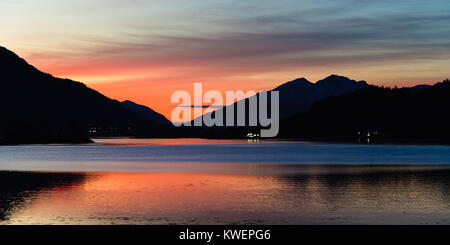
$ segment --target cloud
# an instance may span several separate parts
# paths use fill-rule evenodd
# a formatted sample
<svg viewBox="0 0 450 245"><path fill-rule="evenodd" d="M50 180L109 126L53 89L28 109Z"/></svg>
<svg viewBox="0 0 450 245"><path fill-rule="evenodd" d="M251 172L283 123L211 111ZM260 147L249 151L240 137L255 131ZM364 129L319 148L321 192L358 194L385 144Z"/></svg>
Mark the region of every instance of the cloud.
<svg viewBox="0 0 450 245"><path fill-rule="evenodd" d="M252 86L256 89L269 86L267 80L276 78L279 83L288 76L301 76L313 74L312 81L330 74L347 72L349 76L364 73L364 77L354 77L363 80L398 79L402 78L422 80L436 77L442 67L450 64L450 16L446 10L450 5L448 1L435 0L432 4L415 1L365 1L353 0L333 1L329 0L317 1L308 0L260 1L170 1L165 2L143 1L126 2L116 1L104 8L108 1L103 0L92 3L87 11L83 5L75 1L59 4L52 8L52 20L42 21L48 16L35 16L41 13L33 10L33 17L47 25L59 23L55 28L49 28L36 39L30 36L25 39L35 42L46 37L46 41L40 44L38 49L29 48L28 57L46 71L70 77L91 78L96 81L113 81L145 85L149 84L175 81L190 83L194 80L206 80L213 83L222 84L232 80L237 84L250 79L256 83ZM447 71L441 70L442 75L448 75ZM58 16L60 11L64 16Z"/></svg>
<svg viewBox="0 0 450 245"><path fill-rule="evenodd" d="M450 16L435 16L429 15L418 18L405 16L345 18L324 25L318 24L311 28L282 30L273 29L257 32L249 30L241 30L201 35L194 33L190 35L154 35L150 33L136 32L132 34L133 40L113 40L96 37L88 37L85 41L90 44L88 53L92 62L106 63L113 67L128 69L148 68L153 69L174 68L182 72L186 70L206 72L206 75L215 73L219 76L232 73L254 73L269 69L276 70L302 66L307 67L322 65L345 64L359 66L383 62L393 63L408 60L412 63L425 59L446 59L449 55L448 48L450 44L450 28L443 28L444 23L448 23ZM266 18L262 17L264 22L277 23L288 23L295 26L303 22L294 16L271 16ZM240 22L244 27L249 19L245 18L231 22Z"/></svg>
<svg viewBox="0 0 450 245"><path fill-rule="evenodd" d="M206 89L225 90L262 90L271 89L284 82L300 77L318 80L332 73L340 74L374 83L393 82L400 86L402 82L435 82L450 75L448 68L450 64L450 2L446 0L421 1L399 0L282 0L278 1L260 0L241 1L237 0L175 0L171 1L67 0L63 1L45 0L6 0L0 2L0 9L6 10L0 17L2 44L15 51L42 70L56 75L86 82L90 86L111 97L123 100L130 99L149 106L169 116L173 107L170 103L171 92L180 89L190 90L194 81L203 81Z"/></svg>

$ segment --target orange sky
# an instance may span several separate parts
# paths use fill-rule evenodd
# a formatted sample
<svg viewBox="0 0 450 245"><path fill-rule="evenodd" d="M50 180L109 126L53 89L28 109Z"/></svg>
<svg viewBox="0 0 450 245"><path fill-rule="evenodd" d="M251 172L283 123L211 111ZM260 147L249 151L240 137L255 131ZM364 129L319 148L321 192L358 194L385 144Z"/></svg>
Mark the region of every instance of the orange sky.
<svg viewBox="0 0 450 245"><path fill-rule="evenodd" d="M63 78L68 78L86 83L90 87L102 93L111 98L119 100L130 100L150 107L170 119L172 110L177 105L170 102L171 96L176 90L185 90L193 94L193 82L203 82L203 92L210 90L219 90L225 97L225 91L232 90L241 90L245 91L252 90L258 91L272 89L281 84L299 77L304 77L313 82L332 74L344 75L356 80L365 80L373 84L407 86L423 83L431 83L443 80L445 77L418 78L412 77L407 72L403 73L390 71L391 73L382 72L382 70L391 70L387 67L374 67L364 70L348 70L344 67L320 71L325 68L310 67L307 72L301 69L297 71L273 70L262 68L257 71L235 70L228 73L216 70L212 67L201 64L189 68L160 66L156 64L140 64L139 61L127 60L95 61L97 60L64 61L58 58L48 58L29 55L26 59L41 70ZM384 80L386 77L392 77L393 80Z"/></svg>
<svg viewBox="0 0 450 245"><path fill-rule="evenodd" d="M356 3L352 0L334 1L295 0L267 1L213 1L200 0L186 4L185 0L161 1L146 1L142 0L126 1L114 0L66 1L42 0L1 0L0 9L4 10L0 16L0 44L16 53L41 70L59 77L80 81L109 97L120 100L129 100L148 106L169 118L174 105L170 103L171 94L177 90L193 91L193 82L201 81L205 90L268 90L293 79L304 77L313 82L332 74L341 75L375 84L405 86L423 83L434 83L450 77L450 25L448 19L449 0L435 0L432 5L419 1L404 1L400 3L384 0Z"/></svg>

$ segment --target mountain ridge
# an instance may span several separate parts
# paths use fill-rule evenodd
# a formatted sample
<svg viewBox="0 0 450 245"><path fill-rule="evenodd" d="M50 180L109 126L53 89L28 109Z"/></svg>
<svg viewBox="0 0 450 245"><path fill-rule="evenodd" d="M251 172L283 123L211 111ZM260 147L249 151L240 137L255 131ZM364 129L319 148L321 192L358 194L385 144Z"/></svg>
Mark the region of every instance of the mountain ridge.
<svg viewBox="0 0 450 245"><path fill-rule="evenodd" d="M62 79L40 71L6 48L0 46L0 91L8 91L0 97L0 112L4 119L0 123L0 128L2 128L4 141L14 143L89 142L88 128L100 128L104 131L95 130L98 135L132 135L145 131L147 135L152 135L152 131L160 133L165 131L145 117L128 109L119 102L109 98L79 82L68 79Z"/></svg>
<svg viewBox="0 0 450 245"><path fill-rule="evenodd" d="M450 88L450 82L448 79L433 85L398 88L389 88L371 85L346 95L329 97L314 104L308 112L285 119L280 122L280 138L296 138L315 141L343 141L365 143L403 142L410 143L437 143L450 144L450 138Z"/></svg>
<svg viewBox="0 0 450 245"><path fill-rule="evenodd" d="M125 100L125 101L120 102L123 106L130 110L141 115L157 124L162 125L170 125L171 123L168 119L161 114L148 107L134 102L129 100Z"/></svg>
<svg viewBox="0 0 450 245"><path fill-rule="evenodd" d="M242 127L238 129L221 127L205 128L174 128L165 117L150 108L128 100L120 102L109 98L80 82L58 78L40 71L12 52L0 46L0 90L5 92L0 98L0 112L3 120L0 120L0 144L47 143L81 143L90 142L89 136L178 137L214 137L218 138L235 137L243 138L248 132L259 128ZM313 83L304 78L298 78L280 85L271 90L280 92L280 137L314 140L367 140L363 135L380 133L379 139L386 141L400 139L408 141L412 137L450 142L450 131L447 127L450 121L450 84L448 80L431 85L419 85L407 88L388 88L371 85L364 81L358 81L334 74ZM248 98L243 100L248 113ZM234 106L236 119L237 102L228 106ZM223 112L227 107L217 110Z"/></svg>
<svg viewBox="0 0 450 245"><path fill-rule="evenodd" d="M282 84L269 91L279 91L280 107L280 119L284 119L293 115L306 112L313 103L330 96L335 96L350 93L361 88L368 86L367 82L363 81L356 81L343 76L331 75L314 83L310 82L305 78L298 78ZM212 114L213 118L216 113L223 113L226 119L226 114L225 112L226 108L233 106L236 112L238 102L223 107L213 112L206 113L203 117L208 114ZM244 99L246 106L246 118L248 118L248 102L249 98ZM254 96L258 97L259 93Z"/></svg>

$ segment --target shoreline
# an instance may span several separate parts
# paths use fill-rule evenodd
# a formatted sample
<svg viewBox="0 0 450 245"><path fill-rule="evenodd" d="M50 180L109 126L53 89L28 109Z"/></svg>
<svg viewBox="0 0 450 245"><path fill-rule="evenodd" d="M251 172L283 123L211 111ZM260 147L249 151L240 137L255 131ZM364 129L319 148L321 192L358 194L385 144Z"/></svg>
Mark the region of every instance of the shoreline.
<svg viewBox="0 0 450 245"><path fill-rule="evenodd" d="M298 138L253 138L231 137L180 137L151 137L129 136L97 136L95 137L91 137L87 140L64 140L50 141L46 140L42 141L27 141L23 142L0 140L0 146L34 145L67 145L88 144L95 143L94 139L125 139L123 138L132 139L194 139L217 140L239 140L262 141L270 142L271 141L283 141L302 142L316 144L360 145L369 145L407 146L450 146L450 140L427 139L405 140L398 139L380 140L370 143L358 142L350 140L322 139Z"/></svg>

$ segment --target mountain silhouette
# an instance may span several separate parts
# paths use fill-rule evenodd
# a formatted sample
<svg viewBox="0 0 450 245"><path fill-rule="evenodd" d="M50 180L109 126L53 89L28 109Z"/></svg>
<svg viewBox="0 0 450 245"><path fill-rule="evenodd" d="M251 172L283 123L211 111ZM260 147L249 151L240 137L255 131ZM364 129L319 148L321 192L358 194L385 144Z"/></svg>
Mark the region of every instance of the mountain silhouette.
<svg viewBox="0 0 450 245"><path fill-rule="evenodd" d="M280 118L285 118L295 114L306 112L313 103L328 97L341 95L355 91L369 85L364 81L355 81L343 76L332 75L322 80L312 83L303 78L302 78L283 84L271 91L279 91L280 97Z"/></svg>
<svg viewBox="0 0 450 245"><path fill-rule="evenodd" d="M0 111L2 119L0 123L0 139L5 142L12 143L42 143L65 142L88 142L88 129L95 128L89 132L96 132L96 135L129 135L144 131L149 135L153 127L157 127L153 120L149 120L149 116L144 116L130 109L119 102L109 98L79 82L66 79L61 79L40 71L12 52L0 46L0 90L3 94L0 98ZM161 129L154 129L160 133Z"/></svg>
<svg viewBox="0 0 450 245"><path fill-rule="evenodd" d="M450 143L450 90L450 84L449 80L430 85L420 85L402 88L389 88L370 85L363 81L358 82L341 76L332 75L315 83L310 82L303 78L297 79L281 85L273 90L280 91L280 111L287 110L292 110L298 113L281 119L280 126L279 138L297 139L315 141L331 141L359 143L387 143L391 142L406 143ZM250 132L256 133L261 130L261 126L247 127L202 127L194 134L214 138L242 138ZM248 100L245 100L246 110L248 110Z"/></svg>
<svg viewBox="0 0 450 245"><path fill-rule="evenodd" d="M174 128L165 117L149 108L130 101L121 102L109 98L79 82L58 78L40 71L6 48L0 47L0 111L0 144L43 143L79 143L90 142L89 136L183 137L243 138L249 132L259 131L262 127L188 127ZM356 81L342 76L332 75L314 83L302 78L285 83L272 90L280 93L280 137L313 140L357 142L429 142L450 143L450 84L448 80L431 85L419 85L409 88L388 88L369 85L364 81ZM236 124L238 102L210 113L213 119L216 113L223 113L227 107L234 107L234 116ZM246 118L245 125L249 124L248 120L249 98L240 101L245 104Z"/></svg>
<svg viewBox="0 0 450 245"><path fill-rule="evenodd" d="M356 142L404 142L413 143L417 142L426 143L450 143L450 82L446 79L444 82L433 85L419 86L408 88L389 88L374 86L368 86L349 94L338 96L329 97L312 105L309 111L286 119L280 122L280 137L287 138L298 138L310 140L330 140Z"/></svg>
<svg viewBox="0 0 450 245"><path fill-rule="evenodd" d="M141 115L154 123L160 125L171 125L172 123L166 118L161 114L156 112L150 108L142 105L140 105L128 100L121 102L121 104L130 111L134 112Z"/></svg>
<svg viewBox="0 0 450 245"><path fill-rule="evenodd" d="M314 103L330 96L336 96L346 94L368 86L368 84L364 81L355 81L343 76L332 75L322 80L313 83L304 78L299 78L281 85L270 91L279 91L280 120L297 114L306 112L310 107ZM225 112L228 107L234 107L235 117L235 121L237 116L237 107L239 101L232 104L207 114L211 114L212 118L214 118L216 113L223 113L225 121L226 119L226 114ZM248 125L249 110L249 99L244 99L246 110L246 125ZM259 99L259 93L255 95ZM268 101L270 106L270 95Z"/></svg>

